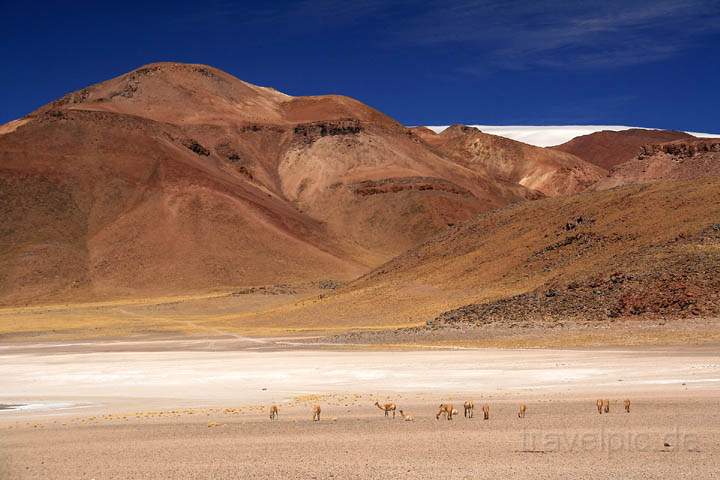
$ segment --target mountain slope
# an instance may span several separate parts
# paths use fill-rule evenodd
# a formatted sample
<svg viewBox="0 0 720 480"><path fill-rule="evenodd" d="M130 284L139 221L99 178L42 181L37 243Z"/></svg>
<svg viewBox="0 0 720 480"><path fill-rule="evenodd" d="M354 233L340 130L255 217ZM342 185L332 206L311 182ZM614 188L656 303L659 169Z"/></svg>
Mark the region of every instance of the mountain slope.
<svg viewBox="0 0 720 480"><path fill-rule="evenodd" d="M468 168L486 175L520 185L548 196L552 196L576 193L583 190L605 175L605 171L570 154L533 146L505 138L484 133L475 128L458 125L454 125L437 134L428 129L415 128L414 132L429 144L437 148L441 154Z"/></svg>
<svg viewBox="0 0 720 480"><path fill-rule="evenodd" d="M645 144L658 143L695 138L693 136L683 132L640 129L630 129L619 131L603 131L576 137L562 144L550 148L572 154L588 162L608 170L615 166L635 158Z"/></svg>
<svg viewBox="0 0 720 480"><path fill-rule="evenodd" d="M534 321L597 320L661 315L667 318L719 315L720 311L720 179L705 179L688 182L662 182L521 203L483 214L466 223L447 230L381 266L321 301L303 304L273 320L282 323L309 321L321 324L332 318L333 325L360 326L410 325L420 323L499 322L505 325Z"/></svg>
<svg viewBox="0 0 720 480"><path fill-rule="evenodd" d="M319 223L301 214L209 156L198 154L183 145L183 133L170 126L135 117L89 111L63 111L36 117L14 133L0 137L0 194L5 228L0 239L2 297L10 298L59 297L105 297L141 291L148 294L236 284L246 278L262 283L274 282L280 276L296 280L334 270L349 275L358 271L358 266L340 258L339 250L323 240Z"/></svg>
<svg viewBox="0 0 720 480"><path fill-rule="evenodd" d="M4 221L0 238L0 302L10 304L99 299L211 290L236 286L308 281L327 277L348 279L389 259L439 231L483 211L535 196L527 188L498 180L448 160L392 119L353 99L338 96L292 97L271 89L254 86L208 66L160 62L68 95L0 129L0 213Z"/></svg>

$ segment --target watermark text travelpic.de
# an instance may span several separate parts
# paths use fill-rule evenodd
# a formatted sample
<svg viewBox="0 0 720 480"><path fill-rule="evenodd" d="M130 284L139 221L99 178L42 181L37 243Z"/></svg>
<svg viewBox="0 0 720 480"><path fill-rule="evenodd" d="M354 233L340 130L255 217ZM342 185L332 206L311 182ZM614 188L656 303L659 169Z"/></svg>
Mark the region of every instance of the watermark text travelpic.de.
<svg viewBox="0 0 720 480"><path fill-rule="evenodd" d="M696 434L683 432L678 426L671 432L622 432L607 430L604 425L599 430L581 432L543 431L539 430L535 431L524 430L522 438L522 450L529 452L575 452L579 451L606 452L610 454L624 451L631 452L645 452L661 450L670 451L693 451L699 449L699 442Z"/></svg>

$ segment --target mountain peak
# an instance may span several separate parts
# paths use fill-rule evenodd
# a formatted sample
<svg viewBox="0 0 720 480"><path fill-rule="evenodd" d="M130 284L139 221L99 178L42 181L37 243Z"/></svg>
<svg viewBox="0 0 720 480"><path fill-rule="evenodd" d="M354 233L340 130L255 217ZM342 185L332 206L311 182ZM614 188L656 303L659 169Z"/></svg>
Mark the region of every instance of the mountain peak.
<svg viewBox="0 0 720 480"><path fill-rule="evenodd" d="M210 123L227 123L232 119L238 121L281 122L280 104L294 98L276 90L247 83L219 69L205 65L168 62L160 62L144 65L127 73L69 94L34 113L55 109L98 110L139 116L162 122L187 124Z"/></svg>
<svg viewBox="0 0 720 480"><path fill-rule="evenodd" d="M465 135L476 132L478 133L482 132L478 128L461 124L453 124L441 132L440 135L447 138L461 135Z"/></svg>

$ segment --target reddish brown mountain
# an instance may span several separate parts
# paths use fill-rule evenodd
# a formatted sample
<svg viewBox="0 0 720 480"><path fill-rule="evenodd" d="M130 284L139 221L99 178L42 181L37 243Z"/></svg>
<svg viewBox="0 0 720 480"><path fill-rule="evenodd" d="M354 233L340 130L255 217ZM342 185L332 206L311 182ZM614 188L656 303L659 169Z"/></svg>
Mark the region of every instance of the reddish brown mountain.
<svg viewBox="0 0 720 480"><path fill-rule="evenodd" d="M694 138L693 136L683 132L659 130L637 129L629 129L621 131L603 131L577 137L563 144L550 148L572 154L584 160L607 170L634 158L639 154L641 147L647 144Z"/></svg>
<svg viewBox="0 0 720 480"><path fill-rule="evenodd" d="M80 300L197 291L235 286L304 281L327 277L349 278L387 260L450 225L466 220L478 213L534 196L527 188L451 161L387 116L355 100L340 96L292 97L267 88L251 85L206 65L154 64L68 95L0 129L0 302L9 304Z"/></svg>
<svg viewBox="0 0 720 480"><path fill-rule="evenodd" d="M437 146L440 142L440 138L438 134L430 128L423 126L418 126L414 127L410 127L409 130L422 139L428 143L432 145Z"/></svg>
<svg viewBox="0 0 720 480"><path fill-rule="evenodd" d="M506 138L484 133L476 128L459 125L454 125L437 134L423 130L415 131L424 141L433 146L444 156L467 168L487 176L520 185L548 196L552 196L576 193L585 189L606 174L604 170L571 154L526 144Z"/></svg>
<svg viewBox="0 0 720 480"><path fill-rule="evenodd" d="M694 139L641 146L639 155L628 161L613 168L607 178L600 181L593 188L600 190L631 183L642 183L661 180L687 180L708 177L720 177L720 139Z"/></svg>

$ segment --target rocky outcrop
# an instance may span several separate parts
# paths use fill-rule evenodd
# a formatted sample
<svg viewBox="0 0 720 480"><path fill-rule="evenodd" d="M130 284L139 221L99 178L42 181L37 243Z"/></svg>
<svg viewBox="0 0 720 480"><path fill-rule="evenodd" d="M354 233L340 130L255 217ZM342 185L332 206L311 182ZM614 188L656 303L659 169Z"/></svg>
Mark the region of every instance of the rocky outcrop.
<svg viewBox="0 0 720 480"><path fill-rule="evenodd" d="M455 195L470 196L470 192L450 182L441 179L428 177L406 177L404 178L392 178L380 180L370 180L352 184L348 186L356 195L366 196L382 194L395 193L406 191L434 191L450 193Z"/></svg>
<svg viewBox="0 0 720 480"><path fill-rule="evenodd" d="M286 130L281 126L269 124L262 124L255 123L243 125L238 128L238 131L242 133L253 132L266 132L282 134Z"/></svg>
<svg viewBox="0 0 720 480"><path fill-rule="evenodd" d="M660 153L664 153L670 155L680 158L688 158L702 153L715 152L720 152L720 141L709 141L683 142L675 142L645 145L641 147L640 152L638 156L640 159Z"/></svg>
<svg viewBox="0 0 720 480"><path fill-rule="evenodd" d="M340 119L342 120L316 122L299 124L294 127L294 134L302 139L307 143L311 143L319 138L327 136L346 135L352 135L360 133L362 129L360 121L353 119Z"/></svg>
<svg viewBox="0 0 720 480"><path fill-rule="evenodd" d="M194 152L196 154L202 156L210 156L210 151L194 139L186 139L181 143L187 148Z"/></svg>
<svg viewBox="0 0 720 480"><path fill-rule="evenodd" d="M641 147L638 155L632 159L613 168L607 177L599 181L592 187L597 190L602 190L630 183L644 183L663 180L691 180L695 179L720 176L720 140L707 138L688 141L678 141L648 144Z"/></svg>

